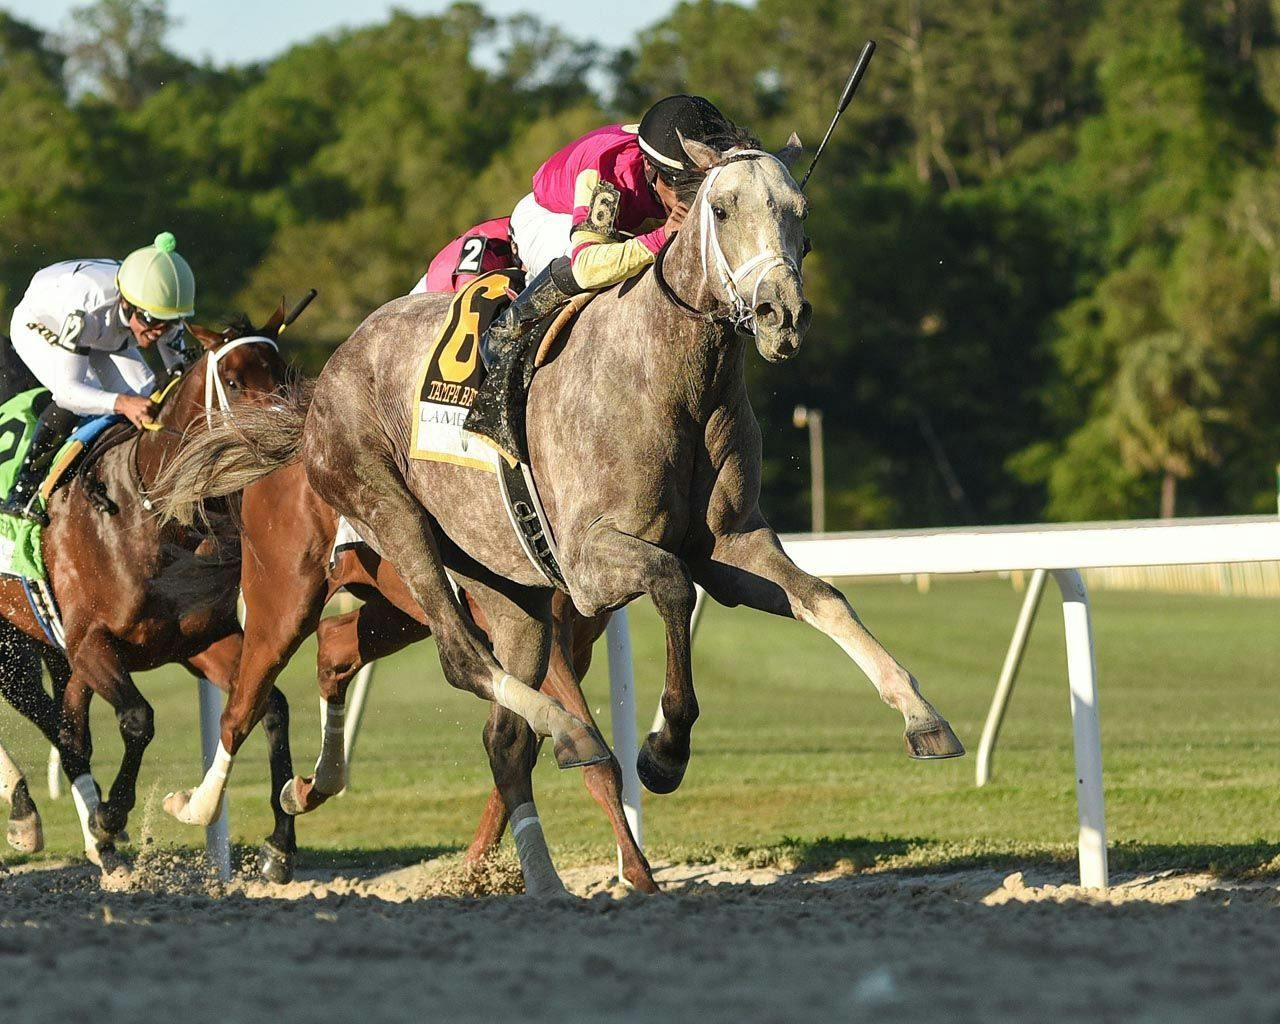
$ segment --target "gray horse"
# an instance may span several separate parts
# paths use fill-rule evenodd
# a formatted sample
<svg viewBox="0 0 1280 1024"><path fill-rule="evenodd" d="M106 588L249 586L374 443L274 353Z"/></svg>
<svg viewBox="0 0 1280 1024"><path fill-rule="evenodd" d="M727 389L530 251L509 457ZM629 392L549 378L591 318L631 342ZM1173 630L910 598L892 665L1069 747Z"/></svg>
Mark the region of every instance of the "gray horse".
<svg viewBox="0 0 1280 1024"><path fill-rule="evenodd" d="M958 756L964 750L948 724L920 693L916 680L867 630L839 591L794 566L759 510L761 436L743 381L748 337L771 364L796 354L811 318L800 274L808 203L787 169L800 150L795 137L781 154L735 150L726 153L689 141L684 148L706 175L683 228L653 270L599 296L581 313L562 349L533 379L526 413L530 458L573 603L589 616L649 594L666 627L667 663L660 730L648 735L637 763L642 781L652 792L673 792L684 778L698 708L691 673L690 621L697 582L721 604L747 606L806 621L840 645L904 719L907 752L918 759ZM495 703L484 737L528 875L526 846L545 852L526 772L537 747L532 733L552 737L561 768L604 760L609 752L595 731L527 684L543 678L550 648L550 588L527 558L510 524L493 474L408 456L423 346L441 327L450 297L430 294L395 299L372 314L328 362L308 404L304 398L255 424L236 418L242 442L224 446L222 467L208 466L203 485L231 491L302 454L312 486L396 567L429 620L449 682ZM482 607L490 623L491 653L454 597L446 567Z"/></svg>

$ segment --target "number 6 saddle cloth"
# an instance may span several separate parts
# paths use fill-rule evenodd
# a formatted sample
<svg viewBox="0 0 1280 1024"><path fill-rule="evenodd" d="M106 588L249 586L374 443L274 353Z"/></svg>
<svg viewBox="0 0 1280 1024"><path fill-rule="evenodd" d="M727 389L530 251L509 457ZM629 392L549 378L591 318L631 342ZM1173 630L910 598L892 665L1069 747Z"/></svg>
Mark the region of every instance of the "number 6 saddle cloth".
<svg viewBox="0 0 1280 1024"><path fill-rule="evenodd" d="M564 587L553 539L529 466L507 459L483 439L465 431L463 425L486 374L479 343L491 323L513 299L524 282L520 271L498 270L479 276L456 293L444 324L426 353L416 384L417 412L413 422L410 450L411 459L444 462L496 474L512 525L529 559L551 585ZM542 334L541 343L532 347L530 356L538 367L544 363L569 322L592 296L589 292L567 307L549 316L534 329Z"/></svg>
<svg viewBox="0 0 1280 1024"><path fill-rule="evenodd" d="M410 453L411 459L446 462L496 473L498 454L492 447L463 431L464 422L484 378L485 368L480 355L480 341L490 324L514 298L524 281L520 271L504 270L483 274L456 293L444 324L424 358L417 385L417 412L413 424Z"/></svg>

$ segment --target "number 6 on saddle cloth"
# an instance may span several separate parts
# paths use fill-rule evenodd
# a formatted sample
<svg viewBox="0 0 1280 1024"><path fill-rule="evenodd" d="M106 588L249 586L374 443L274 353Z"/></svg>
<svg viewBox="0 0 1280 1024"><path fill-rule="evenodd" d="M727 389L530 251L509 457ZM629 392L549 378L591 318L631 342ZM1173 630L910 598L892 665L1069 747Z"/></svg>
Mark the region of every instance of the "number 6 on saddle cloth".
<svg viewBox="0 0 1280 1024"><path fill-rule="evenodd" d="M528 559L550 585L565 588L555 544L528 468L490 444L486 438L466 432L463 424L485 380L485 362L482 341L490 325L514 298L523 283L523 274L514 270L500 270L481 275L458 291L443 326L425 355L418 381L418 412L412 427L410 454L411 459L444 462L497 474L510 521ZM550 315L535 327L524 374L531 378L535 368L544 362L569 320L590 300L594 293L583 293L570 305Z"/></svg>

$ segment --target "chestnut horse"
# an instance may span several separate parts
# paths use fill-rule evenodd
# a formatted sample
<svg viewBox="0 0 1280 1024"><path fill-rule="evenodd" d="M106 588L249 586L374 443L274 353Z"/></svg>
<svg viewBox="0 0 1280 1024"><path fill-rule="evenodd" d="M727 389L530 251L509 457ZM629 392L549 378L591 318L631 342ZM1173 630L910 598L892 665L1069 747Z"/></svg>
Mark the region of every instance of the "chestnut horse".
<svg viewBox="0 0 1280 1024"><path fill-rule="evenodd" d="M225 689L230 683L242 642L236 612L239 559L235 545L221 547L196 532L161 523L151 510L147 490L190 426L233 404L229 395L247 402L268 402L288 376L274 340L285 318L282 306L258 333L244 320L221 334L191 326L206 351L173 385L154 430L138 432L123 423L104 435L66 484L53 492L48 503L50 522L40 540L49 583L61 614L66 656L54 647L28 601L22 580L0 577L0 643L8 670L0 673L0 692L58 748L82 825L87 856L108 871L122 862L114 846L136 801L136 781L143 754L154 733L153 710L132 681L131 673L175 662ZM273 777L272 805L277 826L262 849L261 865L270 878L290 875L296 844L293 819L279 808L276 791L293 776L287 733L287 706L281 693L273 691L267 728ZM114 708L125 751L107 800L91 775L88 706L92 693L99 693ZM42 689L37 656L49 666L62 707Z"/></svg>

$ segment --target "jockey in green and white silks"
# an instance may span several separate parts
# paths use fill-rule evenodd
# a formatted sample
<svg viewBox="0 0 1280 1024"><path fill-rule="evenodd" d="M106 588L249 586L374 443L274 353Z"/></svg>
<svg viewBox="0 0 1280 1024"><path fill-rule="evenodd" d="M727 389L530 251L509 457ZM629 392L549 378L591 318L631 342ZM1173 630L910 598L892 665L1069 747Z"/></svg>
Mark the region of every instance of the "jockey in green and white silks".
<svg viewBox="0 0 1280 1024"><path fill-rule="evenodd" d="M51 392L51 400L39 418L27 460L0 511L44 522L44 513L33 500L53 457L82 417L119 413L139 427L151 422L157 410L149 397L157 387L157 371L170 372L185 362L181 346L183 320L194 313L195 280L187 261L176 252L175 236L165 231L150 245L134 251L123 262L106 259L69 260L38 271L13 314L10 331L13 349L40 383ZM158 351L162 365L154 368L146 359L152 349Z"/></svg>

